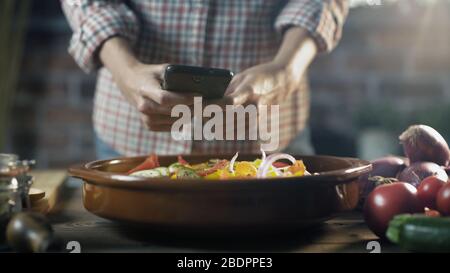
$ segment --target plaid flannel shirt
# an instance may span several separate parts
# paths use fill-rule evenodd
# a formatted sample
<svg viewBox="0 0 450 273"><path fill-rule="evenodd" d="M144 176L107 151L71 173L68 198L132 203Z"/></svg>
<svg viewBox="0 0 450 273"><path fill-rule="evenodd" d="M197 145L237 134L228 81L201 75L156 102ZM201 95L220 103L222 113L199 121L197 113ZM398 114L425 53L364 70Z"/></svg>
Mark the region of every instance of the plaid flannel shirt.
<svg viewBox="0 0 450 273"><path fill-rule="evenodd" d="M233 152L237 151L252 152L259 151L259 143L255 141L177 141L172 138L170 132L151 132L141 123L138 111L125 100L108 70L101 65L98 58L98 51L104 41L113 36L120 36L129 40L139 59L145 63L170 63L225 68L237 73L252 66L271 60L281 44L283 32L289 27L296 26L306 29L316 42L320 52L329 52L335 47L340 37L343 24L348 11L348 4L346 0L227 0L166 0L61 0L64 11L74 32L70 44L69 51L81 68L87 72L98 70L93 119L96 132L100 138L120 153L129 156L153 153L164 154ZM309 90L305 80L291 97L282 99L278 103L280 107L280 149L286 146L305 126L309 113Z"/></svg>

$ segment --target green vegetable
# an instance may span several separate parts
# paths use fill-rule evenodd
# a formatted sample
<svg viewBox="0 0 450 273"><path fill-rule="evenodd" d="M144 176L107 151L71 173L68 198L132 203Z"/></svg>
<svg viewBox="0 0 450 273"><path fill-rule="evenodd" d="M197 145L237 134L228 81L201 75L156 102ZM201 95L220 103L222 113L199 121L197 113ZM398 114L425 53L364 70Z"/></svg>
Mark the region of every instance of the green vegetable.
<svg viewBox="0 0 450 273"><path fill-rule="evenodd" d="M141 177L162 177L161 173L158 171L154 169L150 169L152 170L144 170L135 172L130 174L130 176Z"/></svg>
<svg viewBox="0 0 450 273"><path fill-rule="evenodd" d="M209 160L207 165L209 166L207 167L212 167L217 164L220 160L221 159L211 159Z"/></svg>
<svg viewBox="0 0 450 273"><path fill-rule="evenodd" d="M158 168L154 168L153 170L158 171L161 175L162 176L169 176L170 172L169 174L169 168L165 167L156 167Z"/></svg>
<svg viewBox="0 0 450 273"><path fill-rule="evenodd" d="M169 171L170 173L174 173L180 168L185 167L182 164L177 162L178 163L174 163L169 166Z"/></svg>
<svg viewBox="0 0 450 273"><path fill-rule="evenodd" d="M177 178L200 178L200 176L192 169L185 167L179 167L177 171Z"/></svg>
<svg viewBox="0 0 450 273"><path fill-rule="evenodd" d="M405 249L418 252L450 252L450 217L432 217L421 215L403 214L396 216L390 223L386 235L389 240L399 245Z"/></svg>

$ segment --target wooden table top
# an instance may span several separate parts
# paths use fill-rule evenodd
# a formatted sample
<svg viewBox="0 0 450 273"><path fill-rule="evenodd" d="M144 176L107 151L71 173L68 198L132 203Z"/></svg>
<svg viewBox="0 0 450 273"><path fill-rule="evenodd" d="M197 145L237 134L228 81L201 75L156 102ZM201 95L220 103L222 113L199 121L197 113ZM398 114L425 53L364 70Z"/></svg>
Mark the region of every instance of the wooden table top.
<svg viewBox="0 0 450 273"><path fill-rule="evenodd" d="M81 189L81 180L69 179L65 186L57 212L52 213L49 217L56 234L66 244L70 241L78 241L81 247L81 252L180 252L188 253L193 252L292 252L296 253L315 252L325 253L332 252L352 252L369 253L368 242L379 240L367 228L359 212L353 212L340 214L318 227L307 230L284 233L277 233L255 238L229 236L234 237L213 238L181 236L180 234L163 234L159 232L138 232L108 220L96 216L85 210L82 204ZM395 246L386 242L380 242L381 252L397 252L402 251Z"/></svg>

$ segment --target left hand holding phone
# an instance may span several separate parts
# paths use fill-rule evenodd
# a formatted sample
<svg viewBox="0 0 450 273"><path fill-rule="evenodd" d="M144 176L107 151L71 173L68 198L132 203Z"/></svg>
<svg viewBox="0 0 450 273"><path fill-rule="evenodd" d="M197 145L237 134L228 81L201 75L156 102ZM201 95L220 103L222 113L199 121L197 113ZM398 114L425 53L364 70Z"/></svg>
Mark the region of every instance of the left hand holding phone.
<svg viewBox="0 0 450 273"><path fill-rule="evenodd" d="M125 39L118 37L114 37L105 42L100 51L100 58L104 65L112 74L115 82L118 86L125 98L140 112L142 121L150 131L170 131L172 124L178 119L170 117L172 106L179 104L192 105L194 94L178 93L167 91L162 89L161 84L164 72L167 64L143 64L137 60L129 47L128 43Z"/></svg>

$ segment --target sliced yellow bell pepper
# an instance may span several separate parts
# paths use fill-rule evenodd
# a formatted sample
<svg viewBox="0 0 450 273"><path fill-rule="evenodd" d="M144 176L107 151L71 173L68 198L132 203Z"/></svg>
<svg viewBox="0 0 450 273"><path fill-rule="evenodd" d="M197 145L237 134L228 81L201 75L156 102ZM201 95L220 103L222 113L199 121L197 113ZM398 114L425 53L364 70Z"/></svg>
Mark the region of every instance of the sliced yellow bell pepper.
<svg viewBox="0 0 450 273"><path fill-rule="evenodd" d="M257 168L255 167L254 163L246 161L243 161L235 163L234 167L235 175L239 177L256 177L257 172Z"/></svg>
<svg viewBox="0 0 450 273"><path fill-rule="evenodd" d="M295 164L291 165L288 169L294 176L303 176L306 170L306 168L302 160L296 160Z"/></svg>
<svg viewBox="0 0 450 273"><path fill-rule="evenodd" d="M220 178L221 170L218 170L210 174L205 176L204 178L206 179L213 180L219 180Z"/></svg>

